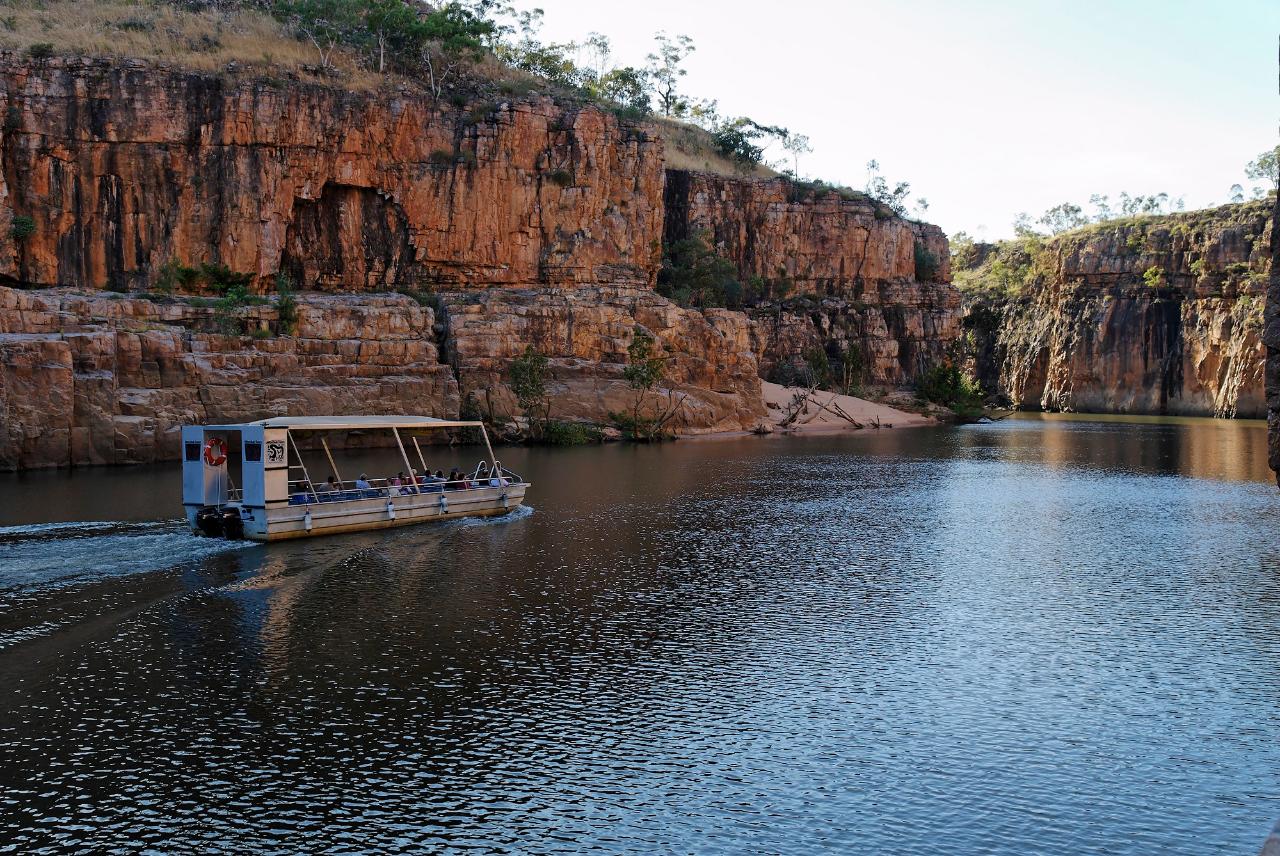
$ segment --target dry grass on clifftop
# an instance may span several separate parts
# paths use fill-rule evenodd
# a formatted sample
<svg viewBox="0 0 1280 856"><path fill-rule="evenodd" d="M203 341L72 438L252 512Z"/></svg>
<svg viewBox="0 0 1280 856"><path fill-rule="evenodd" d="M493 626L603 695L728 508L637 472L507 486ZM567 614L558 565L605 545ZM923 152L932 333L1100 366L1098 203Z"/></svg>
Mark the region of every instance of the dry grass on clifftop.
<svg viewBox="0 0 1280 856"><path fill-rule="evenodd" d="M317 55L311 46L293 37L283 24L266 13L251 9L218 9L192 10L159 2L130 2L126 0L13 0L0 4L0 49L28 53L36 45L50 45L54 54L147 59L200 71L222 71L231 61L269 69L300 71L317 63ZM335 51L332 58L341 85L364 89L376 85L379 77L360 68L354 57Z"/></svg>

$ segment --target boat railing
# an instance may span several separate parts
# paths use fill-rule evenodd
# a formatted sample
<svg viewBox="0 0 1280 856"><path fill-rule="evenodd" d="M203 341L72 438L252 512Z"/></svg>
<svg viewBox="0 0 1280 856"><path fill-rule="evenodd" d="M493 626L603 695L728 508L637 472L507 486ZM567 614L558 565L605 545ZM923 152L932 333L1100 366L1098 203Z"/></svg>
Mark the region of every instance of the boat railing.
<svg viewBox="0 0 1280 856"><path fill-rule="evenodd" d="M390 499L435 494L452 494L498 487L505 485L491 483L495 476L482 480L470 477L458 480L420 479L416 485L410 480L397 485L390 479L369 479L370 488L345 487L345 483L340 483L337 489L307 490L303 481L291 485L289 505L323 504L373 499ZM523 484L523 480L516 474L501 467L502 477L506 484Z"/></svg>

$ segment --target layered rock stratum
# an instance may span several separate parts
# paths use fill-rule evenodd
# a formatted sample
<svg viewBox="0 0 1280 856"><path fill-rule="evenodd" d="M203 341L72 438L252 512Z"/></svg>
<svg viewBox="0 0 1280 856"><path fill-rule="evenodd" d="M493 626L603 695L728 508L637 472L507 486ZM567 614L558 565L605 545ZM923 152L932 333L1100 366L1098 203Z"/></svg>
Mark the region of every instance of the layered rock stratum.
<svg viewBox="0 0 1280 856"><path fill-rule="evenodd" d="M986 386L1020 409L1112 413L1163 414L1258 418L1266 414L1263 378L1263 307L1271 254L1270 203L1254 202L1182 214L1109 222L1026 245L1025 251L1004 257L1026 282L1016 294L968 292L966 322L976 341L978 373ZM979 250L973 260L989 277L992 249Z"/></svg>

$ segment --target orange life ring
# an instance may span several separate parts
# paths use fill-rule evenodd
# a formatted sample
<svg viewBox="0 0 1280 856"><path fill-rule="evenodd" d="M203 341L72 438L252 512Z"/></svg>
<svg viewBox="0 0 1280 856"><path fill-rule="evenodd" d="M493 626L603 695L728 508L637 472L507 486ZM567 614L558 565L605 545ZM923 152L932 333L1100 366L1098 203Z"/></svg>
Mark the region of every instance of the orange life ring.
<svg viewBox="0 0 1280 856"><path fill-rule="evenodd" d="M212 437L205 443L203 454L206 464L212 467L218 467L224 464L227 459L227 449L225 441L219 437Z"/></svg>

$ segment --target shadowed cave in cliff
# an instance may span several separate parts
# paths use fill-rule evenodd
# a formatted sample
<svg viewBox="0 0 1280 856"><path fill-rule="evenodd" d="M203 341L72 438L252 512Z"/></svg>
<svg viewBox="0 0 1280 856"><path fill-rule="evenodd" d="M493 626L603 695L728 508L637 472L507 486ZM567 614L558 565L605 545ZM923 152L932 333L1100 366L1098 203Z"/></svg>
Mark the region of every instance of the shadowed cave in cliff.
<svg viewBox="0 0 1280 856"><path fill-rule="evenodd" d="M411 283L415 257L409 236L408 220L402 208L392 199L374 189L329 182L318 199L295 199L294 218L288 228L280 267L302 288L329 291L354 290L388 290Z"/></svg>

